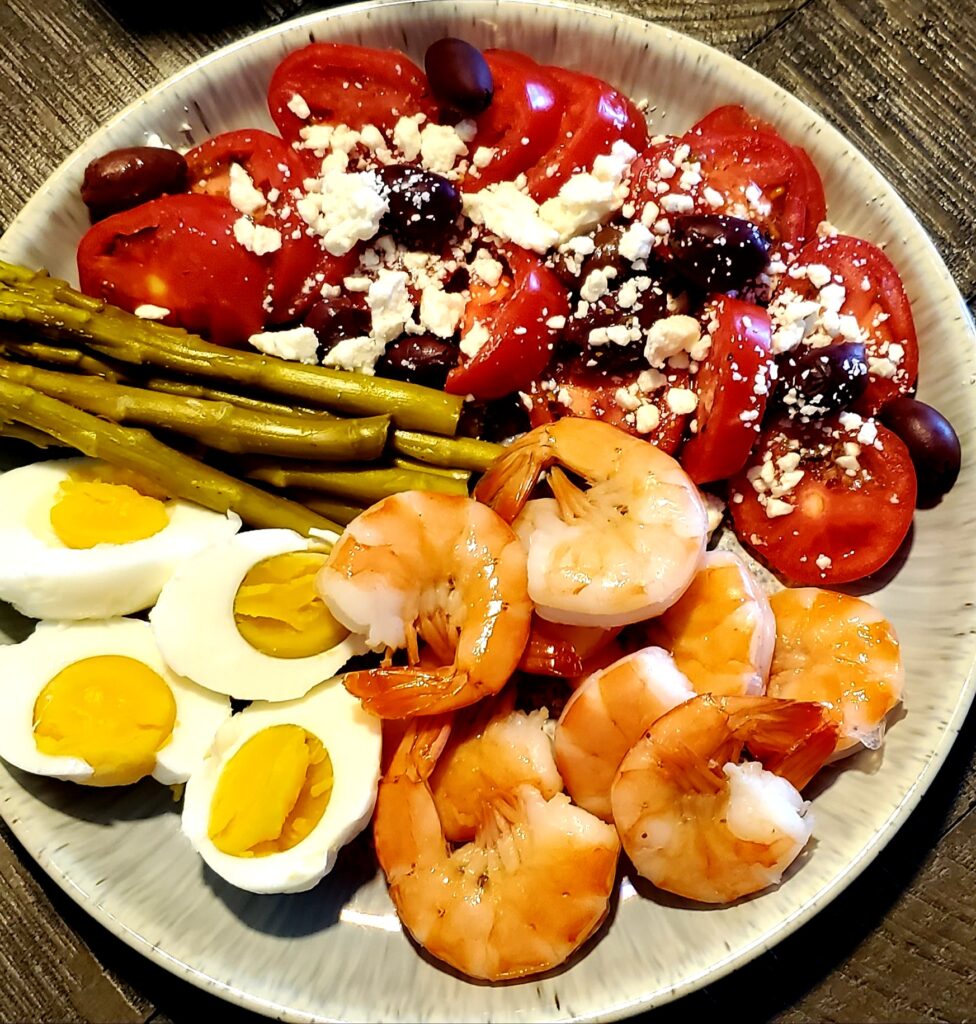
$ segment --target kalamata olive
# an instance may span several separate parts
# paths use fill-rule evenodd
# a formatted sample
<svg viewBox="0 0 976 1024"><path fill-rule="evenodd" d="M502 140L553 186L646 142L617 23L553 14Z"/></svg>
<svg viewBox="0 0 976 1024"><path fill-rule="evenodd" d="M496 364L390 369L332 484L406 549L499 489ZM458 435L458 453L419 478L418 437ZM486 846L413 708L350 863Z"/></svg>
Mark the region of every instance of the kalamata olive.
<svg viewBox="0 0 976 1024"><path fill-rule="evenodd" d="M670 248L679 270L688 281L707 291L721 291L738 290L767 267L770 242L756 225L744 219L718 214L690 214L671 218Z"/></svg>
<svg viewBox="0 0 976 1024"><path fill-rule="evenodd" d="M899 437L907 447L916 471L919 504L933 502L948 492L956 481L960 469L961 453L959 438L946 418L928 404L907 396L900 396L887 401L879 413L880 422Z"/></svg>
<svg viewBox="0 0 976 1024"><path fill-rule="evenodd" d="M128 209L166 194L176 194L184 191L188 183L188 165L183 155L173 150L157 147L133 147L114 150L95 159L85 169L80 195L88 207L93 222L120 211Z"/></svg>
<svg viewBox="0 0 976 1024"><path fill-rule="evenodd" d="M391 165L380 168L377 172L386 187L389 209L382 222L381 229L389 232L399 242L407 248L438 252L449 238L461 209L461 197L454 185L441 176L416 167L401 165Z"/></svg>
<svg viewBox="0 0 976 1024"><path fill-rule="evenodd" d="M450 109L469 115L477 115L487 109L493 99L493 80L491 71L480 50L463 40L446 36L436 41L429 46L425 54L424 65L431 91L437 100Z"/></svg>
<svg viewBox="0 0 976 1024"><path fill-rule="evenodd" d="M303 325L312 328L317 335L322 353L329 351L338 342L350 338L361 337L369 334L371 321L369 312L360 296L350 296L344 294L332 299L323 299L314 304L306 313L303 319Z"/></svg>
<svg viewBox="0 0 976 1024"><path fill-rule="evenodd" d="M847 408L863 394L868 384L868 370L863 342L846 342L825 347L802 347L780 357L778 364L777 400L791 416L818 417Z"/></svg>
<svg viewBox="0 0 976 1024"><path fill-rule="evenodd" d="M459 353L457 347L447 342L428 335L423 335L395 341L376 364L377 375L442 389L446 381L449 371L456 366L459 360Z"/></svg>

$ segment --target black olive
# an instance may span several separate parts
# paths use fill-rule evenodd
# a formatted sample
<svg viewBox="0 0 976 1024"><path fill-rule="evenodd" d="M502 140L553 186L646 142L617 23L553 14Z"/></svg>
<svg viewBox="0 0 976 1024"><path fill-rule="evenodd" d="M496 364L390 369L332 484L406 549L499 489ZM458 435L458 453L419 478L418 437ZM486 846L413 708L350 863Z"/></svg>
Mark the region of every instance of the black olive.
<svg viewBox="0 0 976 1024"><path fill-rule="evenodd" d="M445 37L434 42L427 49L424 60L425 69L432 93L437 100L451 110L470 115L481 114L490 104L493 97L493 79L491 71L481 51L464 40L451 37Z"/></svg>
<svg viewBox="0 0 976 1024"><path fill-rule="evenodd" d="M186 189L188 182L188 166L185 158L176 151L159 147L131 147L111 151L92 161L86 168L81 188L81 197L88 207L93 222L167 194L178 194Z"/></svg>
<svg viewBox="0 0 976 1024"><path fill-rule="evenodd" d="M390 165L378 169L377 173L385 186L389 209L383 220L381 227L407 248L432 252L439 251L449 239L461 210L461 197L455 186L445 178L417 167L402 165Z"/></svg>
<svg viewBox="0 0 976 1024"><path fill-rule="evenodd" d="M446 341L426 335L398 340L391 345L377 363L376 375L420 384L439 389L443 388L450 370L456 366L459 360L458 348Z"/></svg>
<svg viewBox="0 0 976 1024"><path fill-rule="evenodd" d="M800 416L815 418L850 407L865 391L868 381L868 370L863 342L846 342L823 347L802 347L779 357L776 398L791 417Z"/></svg>
<svg viewBox="0 0 976 1024"><path fill-rule="evenodd" d="M767 267L770 241L754 223L743 219L719 214L690 214L671 218L670 247L678 270L689 282L707 291L727 291L740 289Z"/></svg>
<svg viewBox="0 0 976 1024"><path fill-rule="evenodd" d="M959 439L952 426L943 415L927 404L911 397L899 396L885 403L878 416L880 422L894 433L905 443L915 468L918 485L918 502L927 504L940 498L952 488L959 474L961 459L961 451Z"/></svg>
<svg viewBox="0 0 976 1024"><path fill-rule="evenodd" d="M371 323L370 315L361 298L347 295L341 295L333 299L322 299L314 304L303 317L302 324L314 330L318 339L320 348L320 356L332 349L339 341L369 335Z"/></svg>

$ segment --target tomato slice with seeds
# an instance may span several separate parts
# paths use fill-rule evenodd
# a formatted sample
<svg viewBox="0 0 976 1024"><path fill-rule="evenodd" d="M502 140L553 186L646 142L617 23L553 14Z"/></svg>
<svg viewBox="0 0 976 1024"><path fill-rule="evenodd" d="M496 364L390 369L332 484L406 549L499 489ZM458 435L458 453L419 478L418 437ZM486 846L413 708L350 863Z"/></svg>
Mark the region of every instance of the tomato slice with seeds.
<svg viewBox="0 0 976 1024"><path fill-rule="evenodd" d="M713 324L710 330L711 343L708 355L700 365L694 379L698 395L697 430L682 447L680 458L681 464L692 480L699 484L725 479L742 468L757 439L771 385L771 323L768 313L760 306L727 296L719 296L710 305Z"/></svg>
<svg viewBox="0 0 976 1024"><path fill-rule="evenodd" d="M628 389L637 383L640 371L607 373L586 366L586 357L576 357L568 360L560 360L546 370L541 379L534 381L528 393L532 404L528 417L533 428L569 415L602 420L650 442L667 454L673 455L680 447L690 418L689 414L675 412L666 399L670 387L690 389L690 375L687 369L669 370L666 375L667 381L663 386L643 396L656 412L651 417L657 421L652 429L640 430L634 411L618 401L617 394L621 388Z"/></svg>
<svg viewBox="0 0 976 1024"><path fill-rule="evenodd" d="M230 189L230 167L235 163L244 169L262 195L272 198L252 215L255 223L277 230L281 237L281 248L271 255L271 276L268 293L268 322L277 323L296 318L309 306L324 283L335 284L354 270L359 256L354 252L345 257L335 259L322 251L317 240L307 233L306 226L297 211L294 189L301 187L305 172L304 165L294 151L277 136L256 129L227 132L206 141L186 153L191 192L228 197ZM305 286L314 272L322 275L313 288Z"/></svg>
<svg viewBox="0 0 976 1024"><path fill-rule="evenodd" d="M89 229L78 246L77 259L81 290L132 311L146 303L170 310L164 322L200 333L219 344L243 344L250 335L261 331L265 315L263 301L271 267L267 256L259 257L236 242L232 227L241 214L224 197L189 194L162 197L102 220Z"/></svg>
<svg viewBox="0 0 976 1024"><path fill-rule="evenodd" d="M870 432L858 440L859 427L845 428L837 418L803 424L785 419L774 421L764 431L746 467L730 481L730 508L737 537L790 586L843 584L866 577L884 566L898 550L911 527L917 491L915 472L906 446L895 434L870 420L863 421L876 429L876 442L870 442Z"/></svg>
<svg viewBox="0 0 976 1024"><path fill-rule="evenodd" d="M478 191L490 184L505 180L512 180L532 167L549 152L557 137L562 118L563 100L559 86L548 70L525 55L511 51L490 49L483 52L493 76L494 94L490 106L476 118L477 134L468 147L472 157L480 147L493 149L494 153L485 167L470 169L461 187L468 192Z"/></svg>
<svg viewBox="0 0 976 1024"><path fill-rule="evenodd" d="M876 415L886 401L900 394L914 393L918 372L918 341L910 304L898 272L885 252L866 240L846 235L835 235L810 242L800 251L792 266L824 265L834 276L839 276L846 291L840 313L854 315L865 336L865 353L868 360L868 386L853 408L862 415ZM787 288L805 297L813 297L818 290L805 278L795 278L787 274L781 281L773 298L773 302Z"/></svg>
<svg viewBox="0 0 976 1024"><path fill-rule="evenodd" d="M276 68L269 85L268 104L272 119L287 143L299 141L302 127L313 124L343 124L358 131L370 123L388 133L400 118L422 112L432 119L437 110L428 92L426 76L408 57L398 51L335 43L313 43L287 55ZM299 117L292 108L296 96L300 96L310 110L307 118Z"/></svg>
<svg viewBox="0 0 976 1024"><path fill-rule="evenodd" d="M539 203L557 194L563 183L573 174L589 170L598 155L609 153L615 141L624 140L639 154L647 144L647 128L645 118L630 99L599 78L563 68L548 66L545 70L560 88L563 98L562 116L554 145L528 174L528 191Z"/></svg>
<svg viewBox="0 0 976 1024"><path fill-rule="evenodd" d="M704 184L724 195L726 208L698 208L697 212L723 212L745 217L761 226L774 241L795 245L815 236L817 225L826 217L826 203L823 185L818 172L805 151L787 142L770 123L752 116L740 105L725 105L709 113L681 138L691 147L691 159L700 161ZM758 186L761 196L753 196L749 186Z"/></svg>
<svg viewBox="0 0 976 1024"><path fill-rule="evenodd" d="M505 253L510 273L493 288L475 288L466 308L462 330L461 351L465 350L465 340L478 330L485 338L475 352L461 365L450 371L445 388L448 393L465 395L470 394L480 400L498 398L524 388L540 374L549 361L558 330L547 323L555 317L565 318L569 312L568 292L556 275L533 253L514 247Z"/></svg>

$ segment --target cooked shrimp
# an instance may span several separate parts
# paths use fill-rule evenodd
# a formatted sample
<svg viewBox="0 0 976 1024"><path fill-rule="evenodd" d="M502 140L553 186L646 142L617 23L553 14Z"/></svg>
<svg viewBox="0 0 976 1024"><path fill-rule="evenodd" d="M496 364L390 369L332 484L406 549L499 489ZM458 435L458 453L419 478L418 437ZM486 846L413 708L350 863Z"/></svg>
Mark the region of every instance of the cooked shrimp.
<svg viewBox="0 0 976 1024"><path fill-rule="evenodd" d="M686 898L711 903L728 903L777 883L805 846L813 830L812 816L799 792L832 752L837 728L822 704L757 697L714 697L702 694L659 718L623 759L611 792L612 813L624 847L639 873L658 887ZM745 746L759 761L737 763Z"/></svg>
<svg viewBox="0 0 976 1024"><path fill-rule="evenodd" d="M904 682L904 669L894 629L875 607L857 598L813 587L779 591L770 599L778 630L767 692L772 696L825 702L840 727L836 754L851 753L861 744L874 750L883 740L886 716L901 700Z"/></svg>
<svg viewBox="0 0 976 1024"><path fill-rule="evenodd" d="M656 646L630 654L588 677L572 694L557 723L554 741L556 764L568 791L578 805L608 822L612 821L610 790L618 767L624 756L654 721L674 707L695 696L689 681L676 667L671 655Z"/></svg>
<svg viewBox="0 0 976 1024"><path fill-rule="evenodd" d="M679 669L687 675L696 692L720 695L760 695L765 691L776 635L775 621L767 596L741 560L731 552L713 551L707 553L691 584L678 601L658 617L643 626L648 642L658 644L671 652Z"/></svg>
<svg viewBox="0 0 976 1024"><path fill-rule="evenodd" d="M622 627L608 628L566 625L547 621L533 614L528 641L518 667L527 674L546 675L573 678L581 674L587 661L609 646L619 633Z"/></svg>
<svg viewBox="0 0 976 1024"><path fill-rule="evenodd" d="M529 432L512 444L480 481L475 495L496 509L512 525L528 550L529 593L542 619L569 624L606 627L630 624L659 614L681 596L701 561L707 536L707 515L697 489L676 461L649 443L598 420L567 417ZM554 498L526 500L547 468ZM591 485L585 492L572 484L556 463L585 479Z"/></svg>
<svg viewBox="0 0 976 1024"><path fill-rule="evenodd" d="M533 785L547 799L562 791L564 782L555 764L551 740L546 730L548 715L544 708L530 713L513 710L514 692L508 688L496 697L482 702L470 710L467 723L457 721L465 712L459 712L452 727L451 737L431 777L430 786L446 839L453 842L467 841L475 836L484 803L498 793L505 793L522 784Z"/></svg>
<svg viewBox="0 0 976 1024"><path fill-rule="evenodd" d="M469 976L493 981L546 971L565 961L598 927L607 914L620 844L614 829L571 803L564 793L547 800L533 785L517 785L507 793L496 792L484 805L475 840L452 851L445 838L428 783L445 738L436 718L412 721L379 790L373 828L376 850L402 924L430 954Z"/></svg>
<svg viewBox="0 0 976 1024"><path fill-rule="evenodd" d="M318 591L334 616L349 629L365 635L368 646L390 653L406 647L408 666L390 665L347 673L343 681L350 692L362 698L365 709L383 718L443 712L465 706L501 689L517 665L527 639L532 607L526 591L526 555L512 529L487 507L467 497L415 491L392 495L363 512L347 526L317 578ZM431 668L429 656L421 665L420 640L427 644L436 663Z"/></svg>

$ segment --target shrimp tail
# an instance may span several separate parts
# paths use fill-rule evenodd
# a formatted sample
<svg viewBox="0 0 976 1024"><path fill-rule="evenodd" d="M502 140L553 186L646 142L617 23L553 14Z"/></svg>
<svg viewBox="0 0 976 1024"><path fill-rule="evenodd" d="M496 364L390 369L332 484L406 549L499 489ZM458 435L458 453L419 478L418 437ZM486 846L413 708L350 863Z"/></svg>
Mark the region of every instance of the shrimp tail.
<svg viewBox="0 0 976 1024"><path fill-rule="evenodd" d="M457 710L474 703L487 694L485 688L471 681L469 673L452 666L422 670L404 667L384 667L347 673L342 680L348 692L360 698L364 709L369 713L381 718L407 718L419 715L433 715Z"/></svg>
<svg viewBox="0 0 976 1024"><path fill-rule="evenodd" d="M797 701L768 697L730 697L723 700L732 730L745 744L753 755L759 758L765 768L787 779L800 791L823 765L835 748L838 728L824 704L812 701Z"/></svg>
<svg viewBox="0 0 976 1024"><path fill-rule="evenodd" d="M545 470L556 457L546 434L544 443L532 432L511 445L482 477L474 491L474 498L492 508L506 523L512 523L519 515Z"/></svg>

